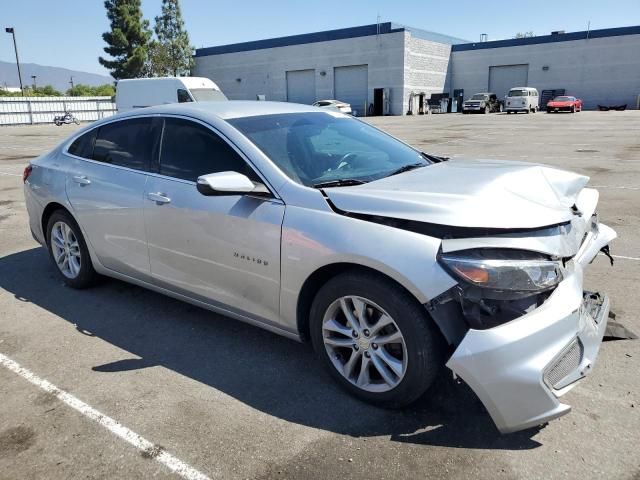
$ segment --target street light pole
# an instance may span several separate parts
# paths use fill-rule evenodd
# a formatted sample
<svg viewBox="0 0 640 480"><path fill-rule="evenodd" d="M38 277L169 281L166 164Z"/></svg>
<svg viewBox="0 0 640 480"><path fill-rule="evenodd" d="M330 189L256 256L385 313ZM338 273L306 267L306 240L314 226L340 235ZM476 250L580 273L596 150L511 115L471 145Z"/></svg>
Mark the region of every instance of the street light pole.
<svg viewBox="0 0 640 480"><path fill-rule="evenodd" d="M71 86L71 89L75 88L74 87L73 76L70 76L70 82L69 82Z"/></svg>
<svg viewBox="0 0 640 480"><path fill-rule="evenodd" d="M34 92L37 88L36 81L37 76L35 75L31 75L31 77L33 81L33 86Z"/></svg>
<svg viewBox="0 0 640 480"><path fill-rule="evenodd" d="M15 36L15 32L13 27L6 27L5 30L6 33L11 33L13 38L14 48L18 73L19 80L21 92L24 97L24 92L23 87L21 73L19 60L16 39Z"/></svg>

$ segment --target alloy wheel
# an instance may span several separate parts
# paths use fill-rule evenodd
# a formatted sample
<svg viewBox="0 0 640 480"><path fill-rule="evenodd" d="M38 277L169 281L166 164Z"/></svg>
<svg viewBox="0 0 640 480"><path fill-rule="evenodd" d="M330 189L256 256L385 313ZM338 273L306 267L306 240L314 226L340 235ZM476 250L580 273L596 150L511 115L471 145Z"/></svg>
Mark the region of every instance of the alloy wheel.
<svg viewBox="0 0 640 480"><path fill-rule="evenodd" d="M51 233L51 247L55 263L66 278L73 279L79 275L81 267L81 255L80 246L77 238L71 227L64 222L58 221L53 225Z"/></svg>
<svg viewBox="0 0 640 480"><path fill-rule="evenodd" d="M356 296L344 296L333 302L327 309L323 318L322 330L324 346L333 365L340 374L356 387L369 392L384 392L392 390L403 380L407 367L407 353L405 340L398 326L391 316L375 303L365 298Z"/></svg>

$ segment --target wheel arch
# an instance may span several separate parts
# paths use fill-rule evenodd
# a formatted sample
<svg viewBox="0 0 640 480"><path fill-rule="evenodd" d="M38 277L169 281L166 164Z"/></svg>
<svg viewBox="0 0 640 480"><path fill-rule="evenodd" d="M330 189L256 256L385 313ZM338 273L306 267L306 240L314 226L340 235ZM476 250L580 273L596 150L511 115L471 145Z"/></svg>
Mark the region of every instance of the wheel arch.
<svg viewBox="0 0 640 480"><path fill-rule="evenodd" d="M309 319L309 315L312 303L319 289L325 284L333 278L347 272L362 272L376 275L383 279L393 282L410 295L416 302L421 303L417 297L403 284L389 275L374 268L360 264L347 262L337 262L320 267L307 277L301 288L297 301L296 316L297 327L300 338L304 343L310 340Z"/></svg>
<svg viewBox="0 0 640 480"><path fill-rule="evenodd" d="M45 241L48 241L47 225L50 219L54 212L58 210L62 210L69 214L74 220L78 223L73 214L67 207L60 203L52 201L44 208L41 218L41 226Z"/></svg>

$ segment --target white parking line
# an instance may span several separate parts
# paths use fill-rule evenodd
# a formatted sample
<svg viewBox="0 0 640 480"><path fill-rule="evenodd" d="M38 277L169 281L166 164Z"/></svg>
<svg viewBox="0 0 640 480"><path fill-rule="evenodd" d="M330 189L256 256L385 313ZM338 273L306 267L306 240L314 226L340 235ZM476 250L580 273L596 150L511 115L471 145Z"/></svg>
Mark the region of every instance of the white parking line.
<svg viewBox="0 0 640 480"><path fill-rule="evenodd" d="M210 480L209 477L195 469L163 450L159 447L111 418L101 413L72 395L60 389L46 380L42 379L6 356L0 353L0 364L45 391L55 396L69 406L107 429L111 432L159 462L181 477L188 480Z"/></svg>
<svg viewBox="0 0 640 480"><path fill-rule="evenodd" d="M619 255L612 255L613 258L631 260L636 261L640 261L640 258L636 257L623 256Z"/></svg>
<svg viewBox="0 0 640 480"><path fill-rule="evenodd" d="M593 188L606 188L621 189L636 190L640 190L640 187L624 186L620 186L600 185L594 185L590 187Z"/></svg>

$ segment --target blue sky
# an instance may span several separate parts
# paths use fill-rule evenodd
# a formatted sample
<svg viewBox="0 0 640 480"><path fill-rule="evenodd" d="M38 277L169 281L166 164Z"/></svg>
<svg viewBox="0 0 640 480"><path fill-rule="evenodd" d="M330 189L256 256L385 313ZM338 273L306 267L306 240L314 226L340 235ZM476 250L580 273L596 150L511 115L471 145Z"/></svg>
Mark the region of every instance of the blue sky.
<svg viewBox="0 0 640 480"><path fill-rule="evenodd" d="M562 29L569 31L585 30L590 20L592 29L640 25L640 0L563 0L557 1L486 0L482 2L467 0L450 1L430 0L271 0L181 0L184 18L193 45L197 47L210 46L375 23L378 13L383 21L392 21L474 41L478 40L481 33L487 33L490 39L512 38L517 32L531 31L539 35ZM56 66L97 73L107 73L96 61L104 45L100 34L109 28L102 0L57 0L3 0L0 16L0 61L15 61L10 35L4 33L4 26L15 26L21 62ZM142 0L144 15L153 23L153 17L159 13L161 0Z"/></svg>

